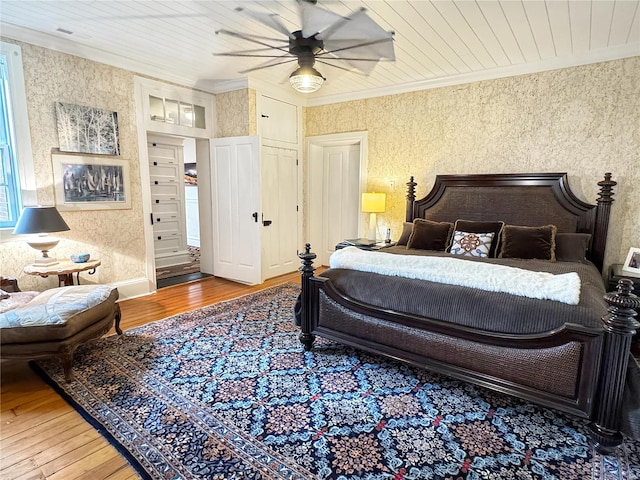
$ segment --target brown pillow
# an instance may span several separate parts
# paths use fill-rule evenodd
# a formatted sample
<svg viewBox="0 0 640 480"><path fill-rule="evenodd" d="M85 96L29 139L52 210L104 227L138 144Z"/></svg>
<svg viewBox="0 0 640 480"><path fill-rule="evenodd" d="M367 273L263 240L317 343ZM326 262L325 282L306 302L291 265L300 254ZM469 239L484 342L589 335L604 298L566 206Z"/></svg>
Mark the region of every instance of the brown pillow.
<svg viewBox="0 0 640 480"><path fill-rule="evenodd" d="M539 259L555 261L555 238L557 229L555 225L549 225L538 227L533 227L505 225L502 232L502 245L499 257L504 258Z"/></svg>
<svg viewBox="0 0 640 480"><path fill-rule="evenodd" d="M407 244L407 249L415 249L430 250L445 251L449 244L450 238L453 231L453 224L448 222L437 222L421 219L415 219L413 229Z"/></svg>
<svg viewBox="0 0 640 480"><path fill-rule="evenodd" d="M398 241L397 241L396 245L401 246L406 246L413 229L413 223L409 222L404 222L403 225L403 230L401 235Z"/></svg>
<svg viewBox="0 0 640 480"><path fill-rule="evenodd" d="M494 232L493 240L490 247L488 256L491 258L495 258L499 252L498 247L500 242L501 232L504 226L504 222L500 221L470 221L458 219L455 224L455 231L461 231L471 233L487 233Z"/></svg>
<svg viewBox="0 0 640 480"><path fill-rule="evenodd" d="M557 261L567 261L584 262L590 244L591 234L583 233L557 233L555 238L556 246L555 252Z"/></svg>

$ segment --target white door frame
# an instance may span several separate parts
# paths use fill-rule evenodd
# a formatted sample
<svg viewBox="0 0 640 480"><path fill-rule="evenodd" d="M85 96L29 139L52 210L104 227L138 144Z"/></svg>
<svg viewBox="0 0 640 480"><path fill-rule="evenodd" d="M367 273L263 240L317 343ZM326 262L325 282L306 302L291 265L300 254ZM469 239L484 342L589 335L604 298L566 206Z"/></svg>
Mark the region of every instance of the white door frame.
<svg viewBox="0 0 640 480"><path fill-rule="evenodd" d="M140 183L142 198L143 224L145 251L145 286L138 285L133 294L126 297L128 298L153 292L157 289L153 229L150 221L152 210L151 198L150 175L148 156L147 134L156 134L173 135L185 138L196 138L196 158L203 177L198 186L200 213L200 229L209 228L213 224L211 208L203 209L203 205L210 205L211 197L211 186L208 179L210 170L209 143L215 124L213 113L215 109L215 96L134 76L134 93L136 108L136 126L138 141L138 154L140 174ZM184 96L193 95L207 100L211 117L207 118L208 128L201 132L197 129L170 125L159 122L149 122L148 117L148 92L154 87L176 93L172 98L180 99ZM201 244L201 271L212 272L213 268L213 246L212 239L207 236Z"/></svg>
<svg viewBox="0 0 640 480"><path fill-rule="evenodd" d="M360 164L360 192L366 192L368 160L368 131L351 132L307 137L305 143L306 157L308 161L307 166L307 188L311 182L311 170L310 166L312 162L323 162L324 149L327 147L351 145L359 145L360 156L359 160ZM322 222L322 218L318 219L312 219L311 214L311 196L309 193L305 205L305 218L307 219L305 233L306 241L311 244L313 249L314 244L321 245L321 239L317 238L312 238L311 229L311 224L313 220ZM359 222L358 229L359 236L363 236L364 232L362 226L362 222Z"/></svg>

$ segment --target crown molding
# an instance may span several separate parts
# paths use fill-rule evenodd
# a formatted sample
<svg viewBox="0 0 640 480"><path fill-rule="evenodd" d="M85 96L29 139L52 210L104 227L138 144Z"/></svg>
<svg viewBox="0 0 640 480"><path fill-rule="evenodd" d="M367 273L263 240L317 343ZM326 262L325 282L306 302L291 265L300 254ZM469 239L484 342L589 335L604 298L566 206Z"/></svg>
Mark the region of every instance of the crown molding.
<svg viewBox="0 0 640 480"><path fill-rule="evenodd" d="M310 107L397 94L477 82L482 81L554 70L633 57L640 56L640 42L597 50L582 54L547 59L537 62L498 68L494 69L413 82L375 89L365 90L357 92L331 95L315 95L307 99L305 106Z"/></svg>
<svg viewBox="0 0 640 480"><path fill-rule="evenodd" d="M127 70L135 74L142 75L215 94L212 90L217 83L209 80L195 82L191 79L169 71L163 68L119 55L113 54L100 49L80 44L53 34L48 34L0 21L0 36L37 46L83 58L92 61Z"/></svg>
<svg viewBox="0 0 640 480"><path fill-rule="evenodd" d="M227 92L247 88L252 88L263 93L288 97L291 102L303 106L317 106L443 87L534 73L640 56L640 42L611 47L581 54L547 59L536 62L437 78L354 92L322 95L321 91L311 95L304 95L293 92L290 88L251 78L218 81L210 80L194 80L163 68L111 53L92 47L80 44L59 36L40 32L0 21L0 36L87 59L130 71L134 73L214 94Z"/></svg>

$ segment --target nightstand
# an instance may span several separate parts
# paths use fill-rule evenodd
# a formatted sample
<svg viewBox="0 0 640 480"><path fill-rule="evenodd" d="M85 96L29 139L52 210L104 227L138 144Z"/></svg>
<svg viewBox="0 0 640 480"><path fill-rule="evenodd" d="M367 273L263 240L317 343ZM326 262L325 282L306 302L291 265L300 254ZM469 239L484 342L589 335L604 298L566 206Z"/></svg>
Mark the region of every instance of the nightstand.
<svg viewBox="0 0 640 480"><path fill-rule="evenodd" d="M388 242L382 241L372 244L359 243L355 242L348 241L339 242L335 247L336 250L344 248L351 246L354 246L362 250L376 251L396 245L396 242Z"/></svg>
<svg viewBox="0 0 640 480"><path fill-rule="evenodd" d="M607 278L607 282L606 286L608 292L616 290L617 284L619 280L624 278L628 279L632 281L634 285L633 292L636 295L640 296L640 277L634 276L622 271L622 264L612 264L609 269Z"/></svg>

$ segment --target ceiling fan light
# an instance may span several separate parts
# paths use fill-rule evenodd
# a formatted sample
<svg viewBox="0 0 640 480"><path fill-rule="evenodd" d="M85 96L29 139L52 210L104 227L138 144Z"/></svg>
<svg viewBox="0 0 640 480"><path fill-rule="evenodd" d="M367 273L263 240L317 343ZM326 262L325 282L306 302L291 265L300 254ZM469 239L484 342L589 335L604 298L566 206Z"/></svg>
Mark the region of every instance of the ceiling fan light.
<svg viewBox="0 0 640 480"><path fill-rule="evenodd" d="M297 91L301 93L312 93L320 89L325 79L319 72L312 67L308 66L303 66L294 71L289 78L291 86Z"/></svg>

